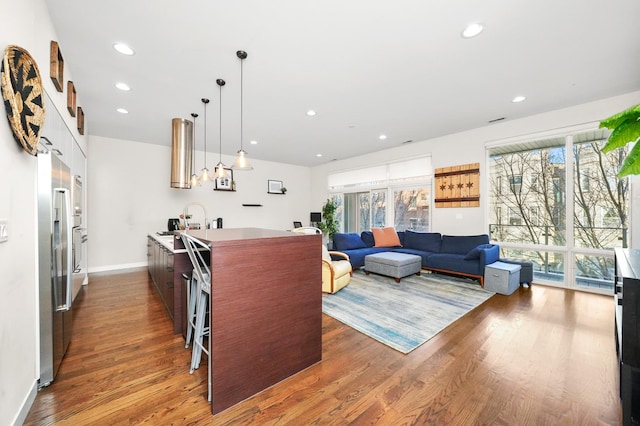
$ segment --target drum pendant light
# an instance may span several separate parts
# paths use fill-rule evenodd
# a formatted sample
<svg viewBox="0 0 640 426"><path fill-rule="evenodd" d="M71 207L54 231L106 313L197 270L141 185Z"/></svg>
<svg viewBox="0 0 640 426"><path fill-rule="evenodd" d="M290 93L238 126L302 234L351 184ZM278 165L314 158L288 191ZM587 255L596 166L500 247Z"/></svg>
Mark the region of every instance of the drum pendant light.
<svg viewBox="0 0 640 426"><path fill-rule="evenodd" d="M240 50L235 53L240 60L241 68L241 81L240 89L241 93L240 106L240 150L237 152L238 156L235 162L232 167L235 170L253 170L253 168L248 161L246 151L243 150L243 62L248 56L245 51Z"/></svg>
<svg viewBox="0 0 640 426"><path fill-rule="evenodd" d="M222 162L222 147L221 149L222 143L222 99L221 95L222 91L222 87L227 83L222 79L217 79L216 82L219 86L220 102L219 115L220 113L219 134L219 161L214 170L216 178L220 178L225 177L226 173L225 166Z"/></svg>
<svg viewBox="0 0 640 426"><path fill-rule="evenodd" d="M196 119L199 115L196 113L190 113L193 118L193 133L192 156L192 174L190 180L190 184L192 188L198 184L198 177L196 173L195 172L195 143L196 139L195 135L196 131Z"/></svg>
<svg viewBox="0 0 640 426"><path fill-rule="evenodd" d="M202 98L201 100L204 105L204 163L201 175L197 178L200 183L209 181L211 178L209 171L206 166L206 158L207 150L206 146L207 140L207 105L210 101L206 98Z"/></svg>

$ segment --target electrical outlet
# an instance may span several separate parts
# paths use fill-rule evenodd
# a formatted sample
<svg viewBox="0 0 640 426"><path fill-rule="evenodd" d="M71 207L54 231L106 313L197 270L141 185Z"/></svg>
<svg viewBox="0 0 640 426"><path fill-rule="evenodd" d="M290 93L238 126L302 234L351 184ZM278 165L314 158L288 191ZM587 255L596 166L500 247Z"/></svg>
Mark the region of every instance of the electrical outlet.
<svg viewBox="0 0 640 426"><path fill-rule="evenodd" d="M0 242L4 242L8 241L9 237L8 228L8 220L2 219L0 221Z"/></svg>

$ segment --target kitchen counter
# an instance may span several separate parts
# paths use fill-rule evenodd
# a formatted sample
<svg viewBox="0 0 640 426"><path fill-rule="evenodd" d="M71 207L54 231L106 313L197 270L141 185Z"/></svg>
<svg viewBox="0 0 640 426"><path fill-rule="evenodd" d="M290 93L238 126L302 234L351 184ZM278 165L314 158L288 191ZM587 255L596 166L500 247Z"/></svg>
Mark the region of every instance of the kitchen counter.
<svg viewBox="0 0 640 426"><path fill-rule="evenodd" d="M180 231L175 231L174 235L158 235L158 233L148 234L148 238L149 237L155 240L167 249L171 251L171 253L186 253L186 249L182 248L175 249L174 239L180 239Z"/></svg>

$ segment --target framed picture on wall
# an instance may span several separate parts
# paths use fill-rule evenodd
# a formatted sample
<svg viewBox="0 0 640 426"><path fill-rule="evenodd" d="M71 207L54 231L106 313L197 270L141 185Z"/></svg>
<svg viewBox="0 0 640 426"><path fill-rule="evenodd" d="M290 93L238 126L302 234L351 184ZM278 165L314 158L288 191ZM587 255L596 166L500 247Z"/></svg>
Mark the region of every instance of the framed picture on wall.
<svg viewBox="0 0 640 426"><path fill-rule="evenodd" d="M282 187L283 189L283 185L282 181L276 180L268 180L268 193L273 194L283 194Z"/></svg>
<svg viewBox="0 0 640 426"><path fill-rule="evenodd" d="M226 173L224 177L220 178L221 177L215 177L215 190L222 190L233 191L233 170L228 168L224 168Z"/></svg>

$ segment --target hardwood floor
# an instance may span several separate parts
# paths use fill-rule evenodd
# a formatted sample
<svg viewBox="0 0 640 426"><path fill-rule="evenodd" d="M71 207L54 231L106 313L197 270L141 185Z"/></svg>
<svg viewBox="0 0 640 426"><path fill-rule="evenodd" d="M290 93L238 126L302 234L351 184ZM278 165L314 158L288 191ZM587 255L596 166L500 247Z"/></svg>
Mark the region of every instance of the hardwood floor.
<svg viewBox="0 0 640 426"><path fill-rule="evenodd" d="M191 376L189 372L190 355L181 336L172 334L172 325L145 269L119 273L93 274L74 308L73 339L54 384L38 393L25 425L201 424L229 425L234 424L300 425L317 424L443 425L492 424L515 425L618 425L621 421L613 327L613 300L609 297L540 286L521 288L510 296L495 296L408 355L401 354L323 314L323 361L213 417L206 399L206 363Z"/></svg>

